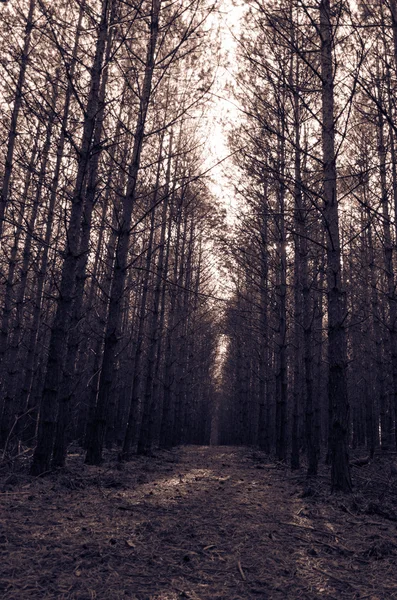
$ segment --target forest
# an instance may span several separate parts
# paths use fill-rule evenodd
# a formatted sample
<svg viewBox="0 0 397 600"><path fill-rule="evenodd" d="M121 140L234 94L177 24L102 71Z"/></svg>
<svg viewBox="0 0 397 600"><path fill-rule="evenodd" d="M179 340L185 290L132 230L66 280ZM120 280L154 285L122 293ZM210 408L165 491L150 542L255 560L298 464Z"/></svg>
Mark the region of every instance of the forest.
<svg viewBox="0 0 397 600"><path fill-rule="evenodd" d="M0 17L0 590L3 599L118 600L229 600L317 598L390 600L397 597L394 577L397 479L397 0L1 0Z"/></svg>

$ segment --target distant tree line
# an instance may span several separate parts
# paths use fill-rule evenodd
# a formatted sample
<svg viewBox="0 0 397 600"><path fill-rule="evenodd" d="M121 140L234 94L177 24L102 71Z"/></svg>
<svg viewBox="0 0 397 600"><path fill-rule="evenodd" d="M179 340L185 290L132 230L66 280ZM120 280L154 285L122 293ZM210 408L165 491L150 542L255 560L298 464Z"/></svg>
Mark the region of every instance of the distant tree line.
<svg viewBox="0 0 397 600"><path fill-rule="evenodd" d="M311 2L253 0L248 3L237 51L240 62L236 96L243 109L242 121L230 137L235 151L236 193L241 199L235 226L225 239L225 252L235 284L224 322L225 350L220 417L220 440L224 443L255 444L298 469L303 455L309 476L316 476L321 453L332 464L332 489L350 491L349 446L366 448L371 457L377 449L397 450L397 258L396 253L397 231L397 6L395 0L351 3L346 0L318 0Z"/></svg>

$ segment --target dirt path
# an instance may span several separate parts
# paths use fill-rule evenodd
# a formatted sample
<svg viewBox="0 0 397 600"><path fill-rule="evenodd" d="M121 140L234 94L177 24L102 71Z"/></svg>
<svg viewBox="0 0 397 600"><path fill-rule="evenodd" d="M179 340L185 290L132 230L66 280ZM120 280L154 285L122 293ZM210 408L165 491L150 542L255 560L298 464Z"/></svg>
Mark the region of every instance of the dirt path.
<svg viewBox="0 0 397 600"><path fill-rule="evenodd" d="M119 471L116 462L100 468L82 466L80 457L72 457L69 471L40 480L15 475L3 482L3 491L0 495L0 597L4 600L56 599L105 600L131 599L138 600L209 600L363 598L378 600L397 598L395 526L379 517L353 514L343 499L325 498L318 500L302 497L302 486L284 469L277 469L247 449L190 447L159 455L156 459L137 459Z"/></svg>

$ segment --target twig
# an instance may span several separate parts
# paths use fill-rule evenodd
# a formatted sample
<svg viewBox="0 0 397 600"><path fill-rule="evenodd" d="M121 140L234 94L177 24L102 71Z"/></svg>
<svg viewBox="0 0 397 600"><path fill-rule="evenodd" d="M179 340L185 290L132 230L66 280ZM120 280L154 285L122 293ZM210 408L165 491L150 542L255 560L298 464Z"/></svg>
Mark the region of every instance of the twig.
<svg viewBox="0 0 397 600"><path fill-rule="evenodd" d="M5 443L3 452L2 457L2 464L4 464L4 459L5 459L9 443L15 428L20 420L35 410L35 408L31 408L20 415L16 415L14 421L14 422L10 430ZM13 457L12 461L14 458L18 458L21 454L16 455L18 456Z"/></svg>
<svg viewBox="0 0 397 600"><path fill-rule="evenodd" d="M323 541L314 538L312 539L307 539L301 536L295 534L293 537L296 539L300 540L309 544L313 543L316 544L320 545L338 552L342 551L347 552L352 555L354 554L354 551L342 545L336 546L333 545Z"/></svg>
<svg viewBox="0 0 397 600"><path fill-rule="evenodd" d="M335 538L335 534L324 530L316 529L312 527L289 522L277 521L281 525L289 525L295 527L304 529L310 531L328 535Z"/></svg>
<svg viewBox="0 0 397 600"><path fill-rule="evenodd" d="M334 575L333 574L318 568L314 566L310 567L316 571L339 582L344 585L349 585L352 589L356 589L355 587L346 580L340 578Z"/></svg>
<svg viewBox="0 0 397 600"><path fill-rule="evenodd" d="M18 454L6 460L1 460L0 464L0 468L1 468L11 462L18 459L26 454L32 450L31 448L28 448Z"/></svg>
<svg viewBox="0 0 397 600"><path fill-rule="evenodd" d="M237 563L238 569L243 580L244 581L246 581L246 577L242 568L241 563L239 560Z"/></svg>
<svg viewBox="0 0 397 600"><path fill-rule="evenodd" d="M26 491L16 491L12 492L7 490L6 491L0 492L0 499L2 498L6 498L10 496L29 495L33 494L32 493L32 490Z"/></svg>
<svg viewBox="0 0 397 600"><path fill-rule="evenodd" d="M342 509L343 507L343 511L344 511L354 518L358 517L352 512L343 504L341 504Z"/></svg>

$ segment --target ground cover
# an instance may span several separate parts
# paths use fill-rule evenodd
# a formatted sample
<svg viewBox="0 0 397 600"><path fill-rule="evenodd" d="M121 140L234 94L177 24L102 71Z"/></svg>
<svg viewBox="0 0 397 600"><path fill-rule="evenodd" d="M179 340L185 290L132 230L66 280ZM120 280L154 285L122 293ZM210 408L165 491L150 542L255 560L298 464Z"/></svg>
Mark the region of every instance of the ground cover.
<svg viewBox="0 0 397 600"><path fill-rule="evenodd" d="M307 486L303 472L293 473L259 453L246 448L200 447L193 446L162 452L151 458L137 457L126 465L120 465L111 453L102 467L86 467L79 452L70 457L67 469L38 478L29 477L23 468L3 474L0 481L0 595L3 600L57 599L64 600L171 600L332 599L356 599L389 600L397 597L397 583L395 575L397 517L393 506L396 488L393 457L378 458L372 463L353 466L356 493L352 497L330 496L325 469L316 483Z"/></svg>

